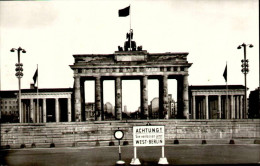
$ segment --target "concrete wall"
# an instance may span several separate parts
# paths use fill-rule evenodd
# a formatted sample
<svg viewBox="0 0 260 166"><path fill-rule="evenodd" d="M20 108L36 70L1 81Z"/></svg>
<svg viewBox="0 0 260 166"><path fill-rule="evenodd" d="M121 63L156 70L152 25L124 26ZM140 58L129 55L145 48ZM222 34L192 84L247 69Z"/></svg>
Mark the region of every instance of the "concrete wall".
<svg viewBox="0 0 260 166"><path fill-rule="evenodd" d="M208 143L228 144L231 139L235 140L236 143L253 143L260 140L260 119L248 119L246 120L148 120L115 121L104 121L82 122L47 123L37 124L1 124L1 146L5 148L7 144L12 148L20 148L21 144L25 144L26 147L31 147L33 143L38 147L50 147L51 142L55 144L55 147L74 146L79 146L108 145L112 141L117 145L117 141L115 140L113 135L115 130L119 128L125 132L125 138L121 141L127 141L131 146L132 142L132 127L136 125L146 125L148 122L152 125L165 125L165 134L166 144L172 144L175 139L179 140L180 144L194 144L201 143L202 140L207 140Z"/></svg>

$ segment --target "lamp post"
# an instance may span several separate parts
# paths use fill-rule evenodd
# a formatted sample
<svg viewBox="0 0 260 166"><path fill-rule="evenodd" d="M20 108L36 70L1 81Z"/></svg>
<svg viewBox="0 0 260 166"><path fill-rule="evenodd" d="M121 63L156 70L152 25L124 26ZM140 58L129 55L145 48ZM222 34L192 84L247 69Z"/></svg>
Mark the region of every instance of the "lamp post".
<svg viewBox="0 0 260 166"><path fill-rule="evenodd" d="M247 58L246 60L246 48L248 45L251 49L253 46L252 44L246 44L244 43L242 44L237 47L237 49L241 49L243 46L244 50L244 59L241 60L242 64L241 66L242 68L241 72L244 74L245 90L244 105L244 111L247 117L247 79L246 75L247 75L249 71L248 67L249 67L248 61L249 62Z"/></svg>
<svg viewBox="0 0 260 166"><path fill-rule="evenodd" d="M18 100L19 116L19 122L21 123L23 122L22 118L23 119L21 108L21 79L23 76L23 67L22 69L23 64L21 63L20 62L20 53L22 50L22 53L26 53L26 51L20 47L17 49L13 48L9 51L14 52L15 52L15 50L17 51L18 55L18 63L15 64L16 68L16 74L15 74L18 79L18 85L19 89Z"/></svg>

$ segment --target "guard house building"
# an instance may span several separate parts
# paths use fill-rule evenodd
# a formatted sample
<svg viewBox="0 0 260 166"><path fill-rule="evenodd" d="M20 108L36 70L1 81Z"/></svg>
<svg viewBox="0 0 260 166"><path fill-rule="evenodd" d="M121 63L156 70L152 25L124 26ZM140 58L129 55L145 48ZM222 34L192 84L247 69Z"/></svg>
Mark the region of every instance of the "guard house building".
<svg viewBox="0 0 260 166"><path fill-rule="evenodd" d="M72 96L73 91L72 88L47 89L41 89L37 90L33 88L34 89L21 89L21 108L22 118L21 123L35 123L58 122L71 122L72 120L73 107ZM17 97L18 97L18 91L11 90L13 91L0 91L1 116L2 122L19 122L19 117Z"/></svg>
<svg viewBox="0 0 260 166"><path fill-rule="evenodd" d="M248 119L248 109L244 110L244 91L245 87L242 85L210 85L206 86L200 85L202 86L189 86L190 108L190 117L193 119Z"/></svg>

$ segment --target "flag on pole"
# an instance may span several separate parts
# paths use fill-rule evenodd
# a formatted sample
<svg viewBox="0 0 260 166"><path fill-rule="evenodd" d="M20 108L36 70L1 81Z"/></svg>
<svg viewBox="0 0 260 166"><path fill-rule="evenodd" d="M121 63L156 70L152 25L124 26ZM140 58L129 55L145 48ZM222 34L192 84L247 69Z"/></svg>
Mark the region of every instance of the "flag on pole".
<svg viewBox="0 0 260 166"><path fill-rule="evenodd" d="M223 76L224 77L226 82L227 82L227 63L224 71Z"/></svg>
<svg viewBox="0 0 260 166"><path fill-rule="evenodd" d="M33 77L34 82L34 86L35 85L38 75L38 68L37 68Z"/></svg>
<svg viewBox="0 0 260 166"><path fill-rule="evenodd" d="M119 17L125 17L129 15L130 13L130 6L127 7L123 9L120 9L118 13L119 13Z"/></svg>

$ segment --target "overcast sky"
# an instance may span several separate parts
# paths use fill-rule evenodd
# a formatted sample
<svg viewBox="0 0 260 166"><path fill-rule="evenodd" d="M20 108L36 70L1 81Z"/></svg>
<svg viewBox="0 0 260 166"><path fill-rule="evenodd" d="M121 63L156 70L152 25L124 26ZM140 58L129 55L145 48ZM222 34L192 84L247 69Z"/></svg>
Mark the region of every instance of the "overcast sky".
<svg viewBox="0 0 260 166"><path fill-rule="evenodd" d="M97 54L101 53L110 54L117 50L118 45L123 46L126 32L129 31L130 17L118 17L118 10L131 5L131 26L134 31L134 40L150 53L177 52L189 52L188 61L193 64L189 70L189 85L226 85L223 75L226 63L228 64L228 84L244 85L244 77L241 71L241 60L244 56L243 49L238 50L237 46L243 43L255 45L247 50L247 57L249 61L248 87L250 91L259 87L259 2L255 0L176 0L168 1L164 0L120 1L106 1L101 1L19 1L0 1L0 44L1 90L18 90L18 82L15 76L15 63L17 63L17 52L13 53L9 49L21 47L27 50L27 54L21 54L21 61L24 65L24 76L22 80L22 88L29 88L38 63L39 66L39 88L67 88L73 86L73 73L69 66L74 63L73 54Z"/></svg>

